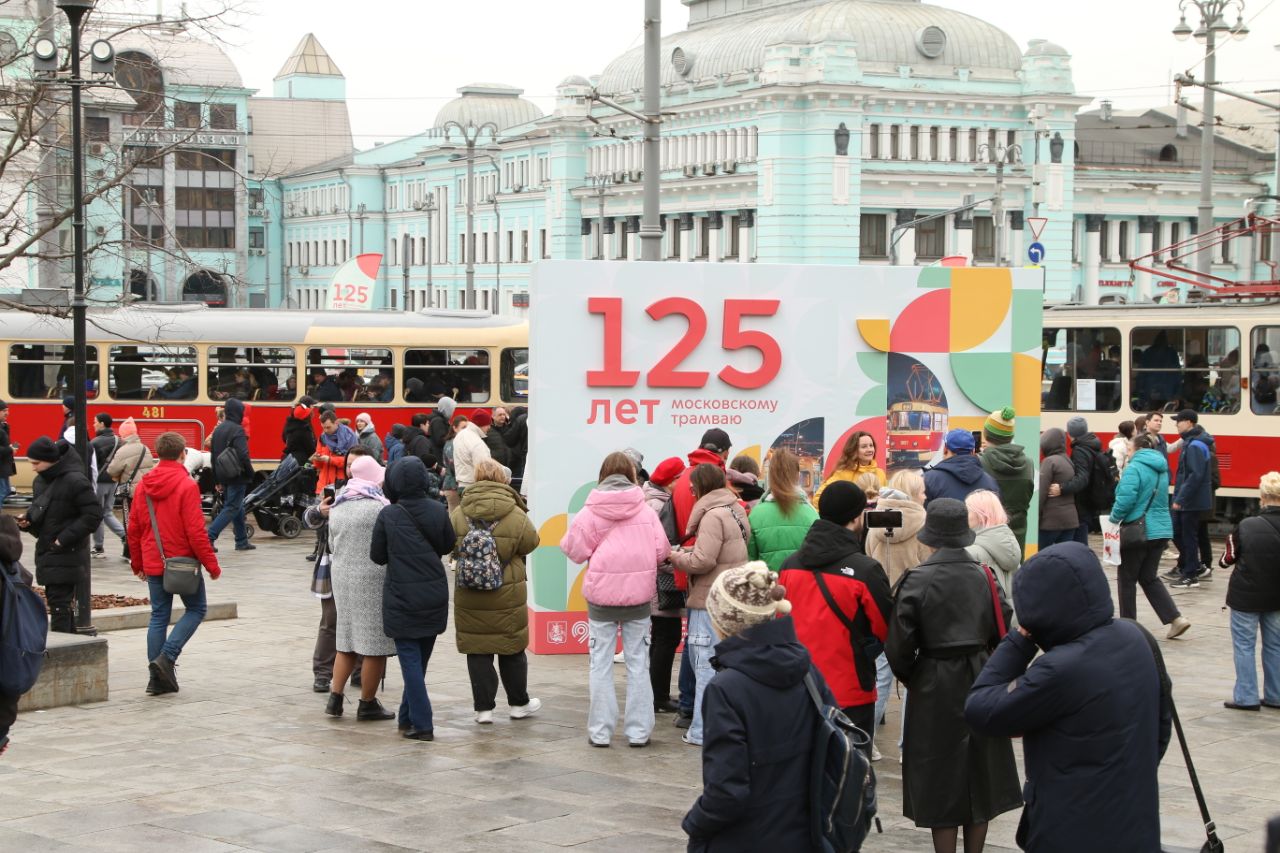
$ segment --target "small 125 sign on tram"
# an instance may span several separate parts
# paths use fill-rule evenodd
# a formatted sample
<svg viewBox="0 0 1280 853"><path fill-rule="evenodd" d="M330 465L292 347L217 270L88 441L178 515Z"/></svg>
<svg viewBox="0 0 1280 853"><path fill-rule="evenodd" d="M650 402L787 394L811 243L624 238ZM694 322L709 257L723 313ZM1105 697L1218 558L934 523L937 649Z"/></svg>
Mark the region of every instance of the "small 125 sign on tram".
<svg viewBox="0 0 1280 853"><path fill-rule="evenodd" d="M777 339L764 331L742 328L745 318L773 318L779 310L780 299L724 299L722 304L723 318L720 347L726 352L753 350L759 353L760 363L754 370L744 371L727 363L716 375L725 385L744 390L752 390L764 387L777 377L782 367L782 351ZM685 333L667 353L650 366L645 375L645 384L652 388L704 388L709 378L710 371L680 369L685 361L702 345L708 329L708 315L700 303L686 297L667 297L651 303L643 311L655 323L673 316L683 317L687 325ZM593 297L588 299L588 313L603 317L603 368L586 371L587 385L594 388L635 388L642 371L624 367L624 300L620 297Z"/></svg>

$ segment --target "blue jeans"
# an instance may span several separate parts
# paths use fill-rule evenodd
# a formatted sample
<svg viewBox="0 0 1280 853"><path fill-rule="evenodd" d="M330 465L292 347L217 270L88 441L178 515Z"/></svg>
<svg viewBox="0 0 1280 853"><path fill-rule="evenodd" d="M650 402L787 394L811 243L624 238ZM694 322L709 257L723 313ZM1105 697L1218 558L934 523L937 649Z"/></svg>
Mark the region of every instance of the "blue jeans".
<svg viewBox="0 0 1280 853"><path fill-rule="evenodd" d="M417 731L433 731L432 709L425 682L427 666L436 642L435 635L426 638L396 639L395 644L403 681L403 694L398 713L399 726L411 725Z"/></svg>
<svg viewBox="0 0 1280 853"><path fill-rule="evenodd" d="M688 616L688 630L687 645L689 649L690 664L694 672L696 684L694 699L693 715L688 734L689 741L701 747L703 740L703 728L702 705L705 689L715 675L715 671L710 662L713 655L716 637L708 612L704 609L689 608L687 612Z"/></svg>
<svg viewBox="0 0 1280 853"><path fill-rule="evenodd" d="M6 501L8 496L12 493L12 489L9 477L0 478L0 506Z"/></svg>
<svg viewBox="0 0 1280 853"><path fill-rule="evenodd" d="M183 649L205 617L207 610L205 583L202 572L199 586L194 594L180 596L186 612L169 632L169 623L171 616L173 595L165 591L162 576L147 576L152 612L147 635L147 649L148 661L154 660L162 653L170 659L176 661Z"/></svg>
<svg viewBox="0 0 1280 853"><path fill-rule="evenodd" d="M244 510L243 505L246 492L246 483L235 483L224 486L224 498L222 508L219 514L211 523L208 529L208 535L211 542L215 541L228 524L232 522L236 547L241 547L248 544Z"/></svg>
<svg viewBox="0 0 1280 853"><path fill-rule="evenodd" d="M650 637L650 617L618 623L589 619L590 649L588 733L592 743L609 744L617 723L618 706L614 677L614 653L620 624L622 636L626 670L626 698L624 712L624 734L632 744L648 743L655 723L652 687L648 677Z"/></svg>
<svg viewBox="0 0 1280 853"><path fill-rule="evenodd" d="M1236 678L1233 693L1233 702L1242 705L1259 705L1259 695L1256 666L1256 645L1259 629L1262 636L1263 701L1270 705L1280 705L1280 611L1261 613L1242 612L1232 609L1230 613L1230 625Z"/></svg>
<svg viewBox="0 0 1280 853"><path fill-rule="evenodd" d="M1174 514L1174 530L1180 551L1179 568L1182 578L1193 578L1203 572L1199 562L1199 535L1200 511L1176 510Z"/></svg>
<svg viewBox="0 0 1280 853"><path fill-rule="evenodd" d="M1089 523L1087 519L1082 521L1078 527L1073 532L1073 536L1072 540L1063 540L1066 541L1075 541L1088 546L1089 544Z"/></svg>
<svg viewBox="0 0 1280 853"><path fill-rule="evenodd" d="M1076 541L1075 536L1078 528L1071 528L1069 529L1053 530L1041 529L1038 534L1038 550L1042 551L1054 545L1064 542Z"/></svg>
<svg viewBox="0 0 1280 853"><path fill-rule="evenodd" d="M880 725L880 720L884 717L894 677L886 656L883 652L876 660L876 683L877 697L875 703L875 715L874 722L876 728ZM874 728L870 734L874 735Z"/></svg>
<svg viewBox="0 0 1280 853"><path fill-rule="evenodd" d="M679 697L678 702L681 712L687 716L691 716L693 712L696 684L696 680L689 656L689 646L687 642L683 645L678 678Z"/></svg>

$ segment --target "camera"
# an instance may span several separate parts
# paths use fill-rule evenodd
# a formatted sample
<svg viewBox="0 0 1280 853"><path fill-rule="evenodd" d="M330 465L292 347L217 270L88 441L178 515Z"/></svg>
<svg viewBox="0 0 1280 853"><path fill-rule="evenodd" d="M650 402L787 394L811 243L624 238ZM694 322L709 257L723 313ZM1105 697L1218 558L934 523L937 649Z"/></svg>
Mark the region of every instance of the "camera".
<svg viewBox="0 0 1280 853"><path fill-rule="evenodd" d="M864 513L864 528L882 528L890 531L902 527L903 519L901 510L869 510Z"/></svg>

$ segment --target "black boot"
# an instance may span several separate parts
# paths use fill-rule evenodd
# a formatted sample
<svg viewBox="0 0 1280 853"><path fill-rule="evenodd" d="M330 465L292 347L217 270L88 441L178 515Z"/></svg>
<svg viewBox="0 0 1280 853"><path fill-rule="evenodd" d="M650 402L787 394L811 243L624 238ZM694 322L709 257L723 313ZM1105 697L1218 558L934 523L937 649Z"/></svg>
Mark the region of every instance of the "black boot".
<svg viewBox="0 0 1280 853"><path fill-rule="evenodd" d="M395 719L396 715L394 712L387 711L381 704L377 698L370 700L360 700L358 705L357 718L358 721L382 721Z"/></svg>
<svg viewBox="0 0 1280 853"><path fill-rule="evenodd" d="M149 665L151 675L155 680L160 692L165 693L174 693L179 692L179 686L176 677L176 663L162 652Z"/></svg>
<svg viewBox="0 0 1280 853"><path fill-rule="evenodd" d="M334 693L330 692L325 710L326 715L340 718L343 714L344 694Z"/></svg>
<svg viewBox="0 0 1280 853"><path fill-rule="evenodd" d="M155 676L151 675L148 682L146 689L145 688L146 695L158 695L162 692Z"/></svg>

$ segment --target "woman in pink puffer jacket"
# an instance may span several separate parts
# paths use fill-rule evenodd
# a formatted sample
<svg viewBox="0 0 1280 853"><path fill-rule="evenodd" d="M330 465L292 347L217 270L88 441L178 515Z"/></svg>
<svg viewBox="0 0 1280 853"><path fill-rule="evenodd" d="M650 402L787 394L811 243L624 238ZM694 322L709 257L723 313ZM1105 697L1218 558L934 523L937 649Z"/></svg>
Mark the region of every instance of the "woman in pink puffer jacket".
<svg viewBox="0 0 1280 853"><path fill-rule="evenodd" d="M588 604L590 663L590 706L588 720L589 740L594 747L609 747L618 714L612 671L618 628L621 624L627 671L627 685L624 730L631 747L647 747L655 720L652 691L648 675L648 639L650 628L650 604L655 587L657 566L667 559L671 547L657 515L646 503L632 462L619 452L608 455L601 467L598 486L590 494L583 509L577 513L559 546L572 562L588 564L582 590Z"/></svg>

